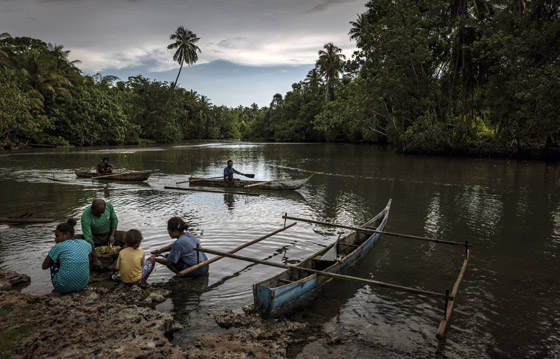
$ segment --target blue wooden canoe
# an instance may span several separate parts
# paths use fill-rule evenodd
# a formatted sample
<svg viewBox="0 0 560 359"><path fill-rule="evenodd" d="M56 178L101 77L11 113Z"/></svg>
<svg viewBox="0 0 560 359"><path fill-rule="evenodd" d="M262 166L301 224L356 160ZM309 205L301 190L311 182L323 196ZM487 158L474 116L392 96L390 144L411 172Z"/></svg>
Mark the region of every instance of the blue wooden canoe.
<svg viewBox="0 0 560 359"><path fill-rule="evenodd" d="M254 308L264 316L276 317L287 313L307 304L317 296L324 285L333 280L332 278L293 269L289 269L269 279L253 285ZM334 243L301 262L296 266L337 273L342 273L347 271L355 265L374 245L380 237L379 233L368 233L356 231L338 240ZM384 210L361 226L383 232L387 222L391 204L390 199Z"/></svg>

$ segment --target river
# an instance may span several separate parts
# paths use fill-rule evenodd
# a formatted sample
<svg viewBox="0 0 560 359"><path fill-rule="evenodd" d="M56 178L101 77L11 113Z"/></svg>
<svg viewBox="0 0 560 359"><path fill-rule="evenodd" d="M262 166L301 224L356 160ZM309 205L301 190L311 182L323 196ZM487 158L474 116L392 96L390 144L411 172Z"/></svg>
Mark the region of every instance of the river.
<svg viewBox="0 0 560 359"><path fill-rule="evenodd" d="M357 333L359 350L367 357L525 358L558 358L560 349L560 165L546 162L401 155L388 148L365 145L327 144L270 144L234 142L189 142L179 146L43 149L0 153L0 217L32 213L34 217L53 217L59 222L79 216L95 197L111 201L118 215L120 229L138 228L145 237L140 247L148 251L172 243L165 228L168 218L179 215L189 221L192 231L208 249L227 250L283 227L283 214L358 226L379 212L392 199L387 231L472 243L469 263L460 287L446 341L438 343L434 334L443 315L443 300L350 282L335 282L323 296L301 312L304 318L322 321L326 327ZM400 238L384 236L351 275L442 292L452 287L464 259L464 248ZM281 269L227 259L212 264L208 279L196 282L157 308L173 312L178 319L195 321L201 313L226 308L239 312L252 302L252 284L277 273ZM52 290L48 272L40 270L41 263L54 241L53 224L0 225L0 266L30 275L33 283L23 292L42 295ZM167 190L163 186L174 186L189 175L219 176L230 158L238 171L256 174L255 179L302 178L310 175L287 167L319 172L299 191L274 192L256 197L226 194ZM288 264L296 263L336 240L339 230L300 222L296 226L239 252L239 254ZM106 155L118 170L160 169L144 183L103 183L74 177L73 168L92 168ZM156 267L150 282L169 281L173 277L166 268ZM194 334L178 333L175 343L185 342Z"/></svg>

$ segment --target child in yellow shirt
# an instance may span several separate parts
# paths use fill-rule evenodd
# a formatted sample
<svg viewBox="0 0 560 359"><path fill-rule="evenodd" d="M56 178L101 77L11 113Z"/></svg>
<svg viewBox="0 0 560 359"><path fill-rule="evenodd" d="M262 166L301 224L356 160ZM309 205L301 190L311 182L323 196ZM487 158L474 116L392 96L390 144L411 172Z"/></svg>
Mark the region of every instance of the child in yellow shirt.
<svg viewBox="0 0 560 359"><path fill-rule="evenodd" d="M115 268L119 270L119 277L124 283L131 284L137 284L142 288L148 288L147 279L154 268L155 258L153 255L145 261L145 251L138 248L143 238L140 231L133 229L126 232L123 239L125 246L119 253Z"/></svg>

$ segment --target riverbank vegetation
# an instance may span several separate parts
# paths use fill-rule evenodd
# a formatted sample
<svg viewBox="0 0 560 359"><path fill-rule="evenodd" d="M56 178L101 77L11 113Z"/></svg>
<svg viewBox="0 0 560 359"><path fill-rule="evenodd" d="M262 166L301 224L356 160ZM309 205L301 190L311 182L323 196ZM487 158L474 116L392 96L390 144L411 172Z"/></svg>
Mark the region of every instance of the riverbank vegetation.
<svg viewBox="0 0 560 359"><path fill-rule="evenodd" d="M388 143L405 152L486 154L490 155L545 154L559 155L560 115L557 109L560 102L560 16L560 4L554 0L492 2L470 1L443 1L377 0L366 3L366 11L349 24L349 36L357 45L358 50L348 59L335 44L329 43L319 50L315 67L287 93L274 95L269 106L261 108L257 106L231 108L213 105L207 97L171 84L148 79L139 75L124 81L112 76L84 76L62 46L47 44L40 40L3 34L0 38L0 107L0 145L7 147L25 143L72 144L77 145L138 143L144 140L165 143L197 138L204 139L242 138L248 140L287 141L326 141ZM181 27L175 32L175 62L193 64L197 58L196 34Z"/></svg>

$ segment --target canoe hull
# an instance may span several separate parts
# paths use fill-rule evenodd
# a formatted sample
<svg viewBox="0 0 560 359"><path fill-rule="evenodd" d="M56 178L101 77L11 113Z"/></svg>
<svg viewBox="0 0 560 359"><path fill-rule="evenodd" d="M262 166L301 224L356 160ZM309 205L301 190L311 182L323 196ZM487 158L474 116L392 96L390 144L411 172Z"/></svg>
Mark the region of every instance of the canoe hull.
<svg viewBox="0 0 560 359"><path fill-rule="evenodd" d="M254 308L264 316L276 317L290 312L307 304L317 297L326 284L333 280L332 278L315 274L309 275L301 271L289 269L269 279L253 285ZM376 233L370 235L362 232L358 233L354 232L333 244L301 262L298 266L326 271L334 273L341 273L346 272L356 265L369 251L376 243L381 235ZM383 231L387 223L391 202L390 200L385 209L376 216L361 226ZM321 261L317 259L328 252L334 245L338 245L339 251L345 256L339 261ZM351 247L354 242L356 247Z"/></svg>
<svg viewBox="0 0 560 359"><path fill-rule="evenodd" d="M312 176L304 179L271 181L263 183L263 181L255 180L224 181L221 177L217 179L209 178L189 177L189 185L209 186L214 187L239 188L245 188L246 186L261 183L260 185L250 187L251 189L282 190L293 190L298 189L304 185Z"/></svg>
<svg viewBox="0 0 560 359"><path fill-rule="evenodd" d="M78 170L74 170L77 177L86 178L91 178L102 177L101 179L105 180L126 181L143 181L149 178L153 171L138 171L123 173L119 173L107 175L99 175L95 172Z"/></svg>

